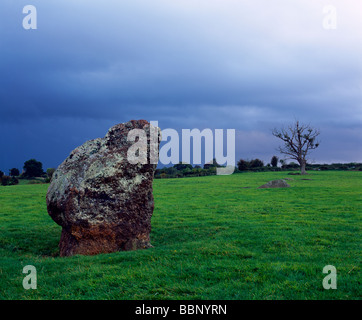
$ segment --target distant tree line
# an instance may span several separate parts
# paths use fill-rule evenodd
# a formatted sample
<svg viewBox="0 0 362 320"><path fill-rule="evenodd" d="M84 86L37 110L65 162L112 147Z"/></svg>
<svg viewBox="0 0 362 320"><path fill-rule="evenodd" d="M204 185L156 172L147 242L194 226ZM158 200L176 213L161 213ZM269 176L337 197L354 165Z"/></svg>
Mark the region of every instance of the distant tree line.
<svg viewBox="0 0 362 320"><path fill-rule="evenodd" d="M245 172L247 171L252 172L275 171L300 171L300 164L293 162L288 163L283 159L279 160L277 156L273 156L270 162L266 166L260 159L248 160L240 159L237 163L237 170L234 172ZM316 170L320 171L329 170L357 170L362 171L362 163L350 162L352 163L344 163L322 164L312 164L306 163L305 170ZM279 162L280 166L277 166Z"/></svg>
<svg viewBox="0 0 362 320"><path fill-rule="evenodd" d="M48 168L46 172L44 172L42 163L34 159L31 159L24 162L23 171L21 174L18 168L11 168L9 171L9 175L5 175L4 171L0 171L0 184L4 186L11 185L15 185L19 183L19 179L24 179L33 180L33 183L40 183L44 182L46 183L51 181L52 175L55 170L54 168Z"/></svg>
<svg viewBox="0 0 362 320"><path fill-rule="evenodd" d="M171 167L165 167L160 169L156 169L155 173L154 178L158 179L163 178L171 178L194 177L216 175L216 169L219 167L223 167L216 162L216 159L213 159L213 161L209 163L203 165L203 168L199 165L192 166L191 164L183 163L181 162Z"/></svg>
<svg viewBox="0 0 362 320"><path fill-rule="evenodd" d="M170 178L194 177L216 175L216 168L221 167L214 159L212 164L205 164L202 168L200 165L192 166L191 164L181 163L175 165L171 167L165 167L161 169L156 169L155 174L155 179ZM240 159L237 163L234 173L251 172L282 171L291 171L296 172L300 170L300 164L293 162L287 163L286 161L275 156L273 156L268 164L265 165L263 161L259 159L254 159L250 160ZM344 164L340 163L330 164L306 164L306 170L316 170L320 171L327 170L357 170L362 171L362 163L353 163Z"/></svg>
<svg viewBox="0 0 362 320"><path fill-rule="evenodd" d="M4 172L0 171L0 184L4 186L11 185L15 185L19 183L19 179L26 179L30 180L30 183L49 183L56 168L48 168L45 173L43 170L42 163L34 159L30 159L24 163L23 170L21 174L17 168L13 168L9 170L9 175L5 175ZM189 164L181 162L170 167L165 167L160 169L156 169L154 179L171 178L194 177L216 175L216 168L221 167L214 158L213 161L202 166L199 165L193 166ZM251 172L280 171L300 171L300 165L294 162L286 163L286 161L274 155L271 159L269 163L265 165L263 161L257 158L252 160L240 159L237 163L234 173ZM312 164L306 163L305 170L316 170L320 171L333 170L346 170L362 171L362 163L350 162L352 163Z"/></svg>

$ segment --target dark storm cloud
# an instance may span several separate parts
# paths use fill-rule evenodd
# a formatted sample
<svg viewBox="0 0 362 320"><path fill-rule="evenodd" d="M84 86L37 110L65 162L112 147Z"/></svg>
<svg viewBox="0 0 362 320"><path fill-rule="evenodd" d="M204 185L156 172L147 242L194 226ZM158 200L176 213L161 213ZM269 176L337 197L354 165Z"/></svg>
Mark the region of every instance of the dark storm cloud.
<svg viewBox="0 0 362 320"><path fill-rule="evenodd" d="M215 1L160 1L34 1L38 14L38 29L26 31L21 25L24 1L3 1L0 16L1 25L6 26L0 29L0 107L2 146L21 145L27 140L28 156L32 154L53 167L63 159L65 150L70 150L87 139L104 135L110 125L136 118L159 120L161 128L235 128L238 132L237 156L260 157L268 161L278 143L270 135L270 129L298 118L322 129L324 145L330 148L321 151L316 158L326 161L331 158L330 147L341 151L332 160L341 161L362 161L359 145L362 118L361 75L361 25L356 12L357 2L351 1L347 7L337 0L338 29L326 31L322 27L324 1L295 1L294 5L280 1ZM10 166L14 161L23 162L20 150L12 156L1 160L1 166ZM54 151L54 143L58 150L49 155L44 149L45 144ZM11 132L11 138L3 139Z"/></svg>

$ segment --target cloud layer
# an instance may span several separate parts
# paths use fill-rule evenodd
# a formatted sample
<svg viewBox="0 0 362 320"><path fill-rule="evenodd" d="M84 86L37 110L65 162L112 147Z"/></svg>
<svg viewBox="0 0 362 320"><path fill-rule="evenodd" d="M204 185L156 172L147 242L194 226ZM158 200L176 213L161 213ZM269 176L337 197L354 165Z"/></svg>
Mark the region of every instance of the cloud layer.
<svg viewBox="0 0 362 320"><path fill-rule="evenodd" d="M233 128L237 130L237 157L258 157L269 161L279 143L270 135L270 129L299 119L320 128L322 144L313 156L317 162L348 161L362 161L360 143L362 136L362 39L359 1L333 1L337 11L337 30L323 29L323 8L329 1L239 1L229 0L169 1L163 0L83 1L35 1L31 3L37 8L38 30L23 30L22 25L24 1L3 1L1 5L0 22L4 27L0 28L0 89L1 147L8 151L0 157L0 167L3 171L15 166L19 167L31 156L44 162L45 166L57 166L73 148L89 139L104 135L110 125L134 119L158 120L161 128Z"/></svg>

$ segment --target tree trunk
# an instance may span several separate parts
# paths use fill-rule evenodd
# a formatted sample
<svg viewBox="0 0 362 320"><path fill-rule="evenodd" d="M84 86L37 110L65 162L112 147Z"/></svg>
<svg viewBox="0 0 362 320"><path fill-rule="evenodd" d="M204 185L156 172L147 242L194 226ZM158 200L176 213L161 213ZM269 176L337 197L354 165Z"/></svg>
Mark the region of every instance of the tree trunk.
<svg viewBox="0 0 362 320"><path fill-rule="evenodd" d="M305 175L307 174L306 169L306 162L305 160L301 160L300 163L301 171L301 175Z"/></svg>

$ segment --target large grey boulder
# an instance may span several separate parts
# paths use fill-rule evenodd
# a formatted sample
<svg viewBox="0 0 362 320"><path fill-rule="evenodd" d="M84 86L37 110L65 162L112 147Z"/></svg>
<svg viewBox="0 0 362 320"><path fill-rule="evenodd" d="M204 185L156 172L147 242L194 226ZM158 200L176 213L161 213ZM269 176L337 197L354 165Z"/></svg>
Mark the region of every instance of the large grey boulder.
<svg viewBox="0 0 362 320"><path fill-rule="evenodd" d="M259 187L260 188L287 188L291 186L284 180L280 179L281 180L274 180L270 181L267 183Z"/></svg>
<svg viewBox="0 0 362 320"><path fill-rule="evenodd" d="M48 212L52 219L62 227L62 232L59 246L61 256L68 256L76 254L92 255L123 250L130 250L150 247L151 217L153 213L154 203L152 188L153 178L157 163L130 163L127 154L130 147L136 143L128 140L128 133L134 129L142 129L147 135L147 143L141 152L146 152L150 150L150 129L156 133L158 159L158 145L160 141L160 129L152 126L145 120L133 120L126 123L116 125L110 129L104 138L100 138L86 142L72 151L54 173L47 194L46 199Z"/></svg>

